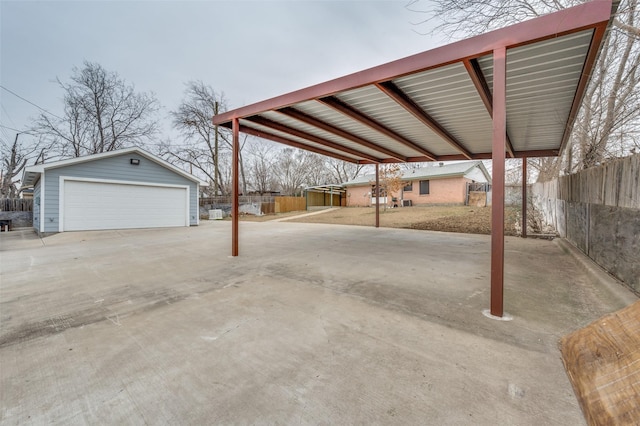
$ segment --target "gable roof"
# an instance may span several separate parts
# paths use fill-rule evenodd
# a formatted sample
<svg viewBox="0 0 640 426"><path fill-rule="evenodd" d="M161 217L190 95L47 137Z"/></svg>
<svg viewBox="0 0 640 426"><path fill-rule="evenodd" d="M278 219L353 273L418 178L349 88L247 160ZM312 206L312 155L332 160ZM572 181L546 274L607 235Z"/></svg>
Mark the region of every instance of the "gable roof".
<svg viewBox="0 0 640 426"><path fill-rule="evenodd" d="M474 161L472 162L462 162L450 164L445 164L438 166L425 167L412 170L407 170L403 172L401 180L408 181L427 178L431 179L451 177L463 177L476 167L480 169L490 183L491 177L484 165L482 161ZM342 184L345 186L356 186L365 185L375 180L375 173L356 177L356 178Z"/></svg>
<svg viewBox="0 0 640 426"><path fill-rule="evenodd" d="M595 0L533 19L325 82L214 116L212 123L230 128L236 126L238 131L358 164L490 159L493 155L493 109L498 106L498 122L506 125L505 149L510 157L558 156L566 145L601 46L608 30L612 13L619 1ZM494 94L494 77L499 82L498 91Z"/></svg>
<svg viewBox="0 0 640 426"><path fill-rule="evenodd" d="M138 147L131 147L122 149L57 161L48 163L44 163L26 167L22 179L22 187L29 187L34 185L39 179L41 174L48 170L88 162L95 161L111 157L129 154L137 154L190 180L197 183L201 186L208 186L208 183L187 172L182 170L159 157L152 154Z"/></svg>

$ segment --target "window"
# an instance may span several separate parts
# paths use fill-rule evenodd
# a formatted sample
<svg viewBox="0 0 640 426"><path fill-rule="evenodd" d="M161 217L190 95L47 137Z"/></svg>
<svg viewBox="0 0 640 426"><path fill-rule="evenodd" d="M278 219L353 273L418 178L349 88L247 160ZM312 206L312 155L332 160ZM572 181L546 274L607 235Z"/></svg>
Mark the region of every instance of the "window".
<svg viewBox="0 0 640 426"><path fill-rule="evenodd" d="M380 189L379 197L385 197L387 196L385 188L381 186ZM371 190L371 196L375 198L377 196L376 193L376 186L374 185L372 185Z"/></svg>
<svg viewBox="0 0 640 426"><path fill-rule="evenodd" d="M429 194L429 180L421 180L420 183L420 195L425 195Z"/></svg>
<svg viewBox="0 0 640 426"><path fill-rule="evenodd" d="M413 182L408 182L403 188L404 193L405 192L409 192L412 191L412 186Z"/></svg>

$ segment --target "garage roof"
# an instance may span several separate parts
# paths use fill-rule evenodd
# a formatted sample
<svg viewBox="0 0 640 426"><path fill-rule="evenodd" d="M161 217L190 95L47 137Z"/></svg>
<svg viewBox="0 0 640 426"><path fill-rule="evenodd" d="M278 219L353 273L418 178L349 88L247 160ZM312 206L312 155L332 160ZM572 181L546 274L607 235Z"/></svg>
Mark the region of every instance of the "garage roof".
<svg viewBox="0 0 640 426"><path fill-rule="evenodd" d="M134 154L144 157L188 179L197 183L201 186L208 186L208 183L203 181L196 177L184 171L162 159L138 147L132 147L123 149L79 157L52 162L39 164L25 168L22 181L22 187L29 187L35 185L39 179L41 174L46 170L78 164L121 155Z"/></svg>
<svg viewBox="0 0 640 426"><path fill-rule="evenodd" d="M361 163L435 161L491 158L492 142L493 49L506 47L507 140L505 148L508 157L545 156L559 155L567 141L612 11L611 0L598 0L398 60L224 113L213 117L213 123L231 128L233 119L239 119L239 131L347 161Z"/></svg>

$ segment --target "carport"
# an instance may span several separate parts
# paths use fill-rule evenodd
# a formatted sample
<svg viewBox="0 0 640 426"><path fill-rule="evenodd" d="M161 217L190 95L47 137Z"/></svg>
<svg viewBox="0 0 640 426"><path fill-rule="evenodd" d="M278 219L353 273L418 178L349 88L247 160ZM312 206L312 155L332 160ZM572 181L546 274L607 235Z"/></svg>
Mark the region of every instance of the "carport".
<svg viewBox="0 0 640 426"><path fill-rule="evenodd" d="M354 163L376 165L376 182L380 163L491 159L493 168L493 193L491 255L491 315L503 317L504 245L504 158L521 158L525 166L527 157L560 156L565 147L613 11L617 4L607 0L597 0L352 74L214 116L213 123L233 130L233 176L232 255L238 256L238 172L239 136L241 132ZM379 213L376 209L376 227Z"/></svg>

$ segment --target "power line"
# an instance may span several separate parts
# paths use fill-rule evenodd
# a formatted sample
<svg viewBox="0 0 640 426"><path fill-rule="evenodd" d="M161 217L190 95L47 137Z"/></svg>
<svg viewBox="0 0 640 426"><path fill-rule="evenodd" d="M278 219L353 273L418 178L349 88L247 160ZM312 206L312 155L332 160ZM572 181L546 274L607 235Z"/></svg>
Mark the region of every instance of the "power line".
<svg viewBox="0 0 640 426"><path fill-rule="evenodd" d="M0 124L0 128L1 127L5 129L11 130L21 134L25 134L34 135L34 134L28 131L24 130L20 130L7 126Z"/></svg>
<svg viewBox="0 0 640 426"><path fill-rule="evenodd" d="M42 111L50 115L59 119L63 119L64 118L57 116L59 115L54 114L34 103L28 100L9 89L1 85L0 84L0 88L10 93L20 99L28 103Z"/></svg>

